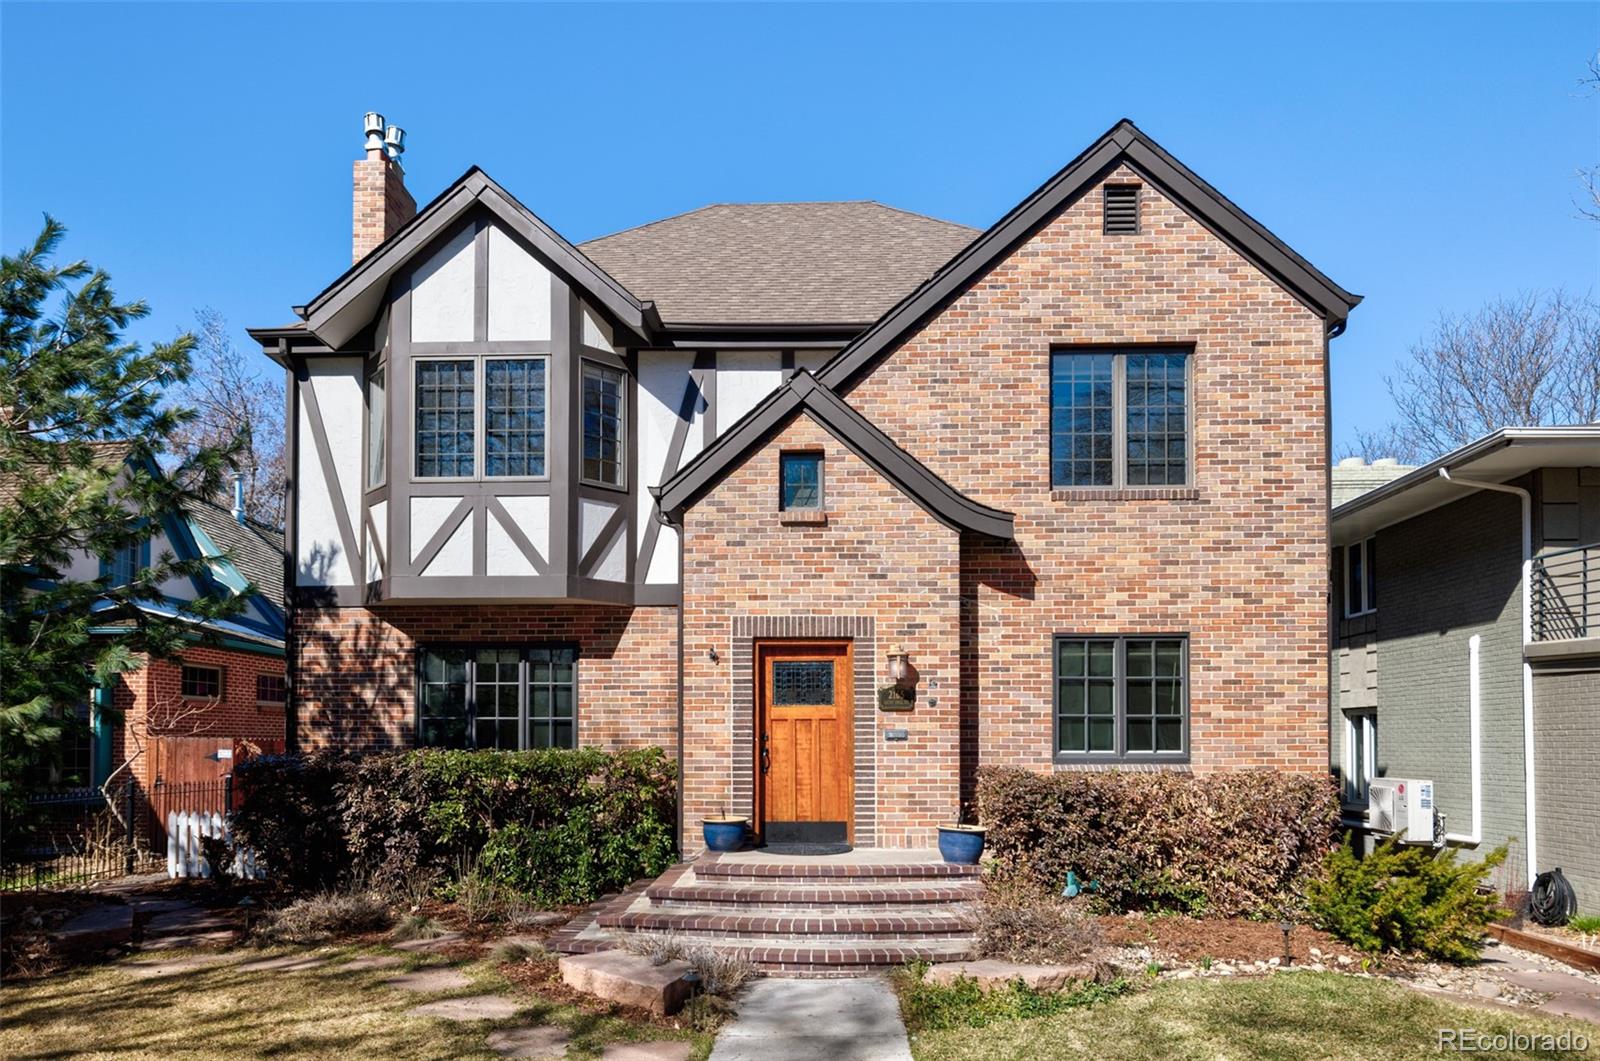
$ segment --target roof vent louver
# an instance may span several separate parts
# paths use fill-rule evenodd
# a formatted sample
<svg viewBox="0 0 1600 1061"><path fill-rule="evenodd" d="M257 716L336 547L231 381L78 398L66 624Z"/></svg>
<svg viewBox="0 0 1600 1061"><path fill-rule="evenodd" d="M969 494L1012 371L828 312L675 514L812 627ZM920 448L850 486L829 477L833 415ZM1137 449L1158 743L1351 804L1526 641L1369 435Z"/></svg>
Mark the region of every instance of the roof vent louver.
<svg viewBox="0 0 1600 1061"><path fill-rule="evenodd" d="M1139 187L1135 185L1106 185L1103 189L1103 230L1105 234L1137 234L1139 230Z"/></svg>

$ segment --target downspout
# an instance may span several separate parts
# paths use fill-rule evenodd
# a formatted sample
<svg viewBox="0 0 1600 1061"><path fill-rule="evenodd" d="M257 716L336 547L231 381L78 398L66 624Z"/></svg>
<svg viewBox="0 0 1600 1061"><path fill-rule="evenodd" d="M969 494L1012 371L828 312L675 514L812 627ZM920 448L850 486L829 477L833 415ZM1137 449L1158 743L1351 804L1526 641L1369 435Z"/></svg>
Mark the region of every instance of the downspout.
<svg viewBox="0 0 1600 1061"><path fill-rule="evenodd" d="M1445 835L1446 842L1472 846L1481 844L1481 693L1480 670L1481 635L1475 634L1469 638L1469 724L1472 824L1471 832L1467 834L1449 833Z"/></svg>
<svg viewBox="0 0 1600 1061"><path fill-rule="evenodd" d="M1522 554L1520 591L1521 617L1522 686L1524 743L1524 768L1527 869L1528 884L1531 888L1537 876L1537 849L1532 670L1526 656L1526 647L1531 640L1531 576L1532 558L1531 493L1523 488L1503 484L1452 477L1448 468L1439 468L1439 476L1444 480L1472 489L1482 489L1515 495L1521 499ZM1478 833L1475 807L1474 833Z"/></svg>

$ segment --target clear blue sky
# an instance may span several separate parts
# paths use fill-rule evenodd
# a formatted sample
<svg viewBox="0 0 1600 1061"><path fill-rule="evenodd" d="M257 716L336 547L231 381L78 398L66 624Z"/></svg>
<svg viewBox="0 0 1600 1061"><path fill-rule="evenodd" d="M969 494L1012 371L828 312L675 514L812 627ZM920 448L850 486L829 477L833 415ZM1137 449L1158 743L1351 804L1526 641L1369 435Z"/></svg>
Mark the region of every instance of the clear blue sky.
<svg viewBox="0 0 1600 1061"><path fill-rule="evenodd" d="M10 252L29 240L47 209L72 228L66 251L109 269L121 293L153 304L143 337L172 334L206 304L226 314L246 351L245 325L279 324L349 264L350 164L360 151L360 115L376 108L409 131L408 182L421 202L477 163L574 242L715 201L868 198L985 228L1120 117L1127 116L1339 282L1367 297L1332 348L1336 443L1390 415L1380 378L1442 311L1467 311L1498 295L1555 287L1600 296L1600 224L1578 217L1576 169L1600 161L1600 100L1576 84L1600 42L1600 8L1593 4L909 6L299 5L0 3L0 243Z"/></svg>

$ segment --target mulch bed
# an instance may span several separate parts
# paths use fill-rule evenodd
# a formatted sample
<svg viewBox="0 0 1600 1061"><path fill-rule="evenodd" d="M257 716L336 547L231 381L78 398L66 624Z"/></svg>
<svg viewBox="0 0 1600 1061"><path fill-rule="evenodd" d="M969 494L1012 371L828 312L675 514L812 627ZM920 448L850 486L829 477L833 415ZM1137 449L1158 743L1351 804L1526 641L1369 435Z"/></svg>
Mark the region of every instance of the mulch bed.
<svg viewBox="0 0 1600 1061"><path fill-rule="evenodd" d="M1149 946L1156 955L1173 961L1192 962L1208 957L1215 960L1255 962L1284 957L1283 935L1278 923L1240 919L1197 919L1185 916L1106 915L1098 918L1106 943L1119 946ZM1358 962L1362 955L1325 933L1305 925L1295 925L1290 934L1290 952L1297 964L1312 961L1309 949L1314 946L1320 951L1323 963L1333 962L1340 954Z"/></svg>

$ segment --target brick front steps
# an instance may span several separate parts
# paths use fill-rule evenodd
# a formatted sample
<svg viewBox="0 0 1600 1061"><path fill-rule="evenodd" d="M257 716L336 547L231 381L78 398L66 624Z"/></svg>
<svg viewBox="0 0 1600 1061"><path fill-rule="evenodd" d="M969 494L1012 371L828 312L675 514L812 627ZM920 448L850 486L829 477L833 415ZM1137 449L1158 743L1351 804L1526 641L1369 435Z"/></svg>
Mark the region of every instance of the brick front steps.
<svg viewBox="0 0 1600 1061"><path fill-rule="evenodd" d="M583 953L618 945L628 935L671 934L686 946L706 946L745 957L768 975L824 977L858 975L916 960L943 962L975 958L970 905L983 895L977 868L945 865L933 853L864 853L804 860L767 858L753 851L725 857L710 853L670 869L658 879L598 903L551 940L564 953Z"/></svg>

